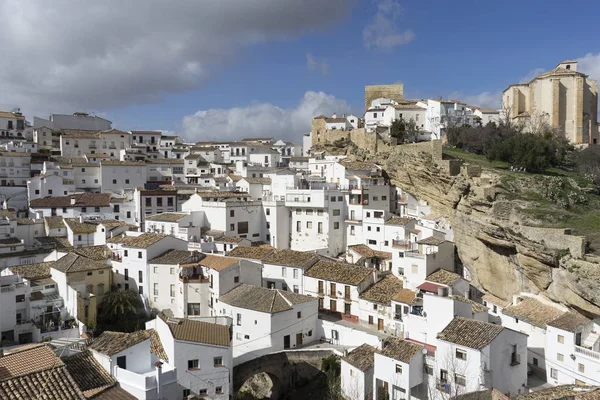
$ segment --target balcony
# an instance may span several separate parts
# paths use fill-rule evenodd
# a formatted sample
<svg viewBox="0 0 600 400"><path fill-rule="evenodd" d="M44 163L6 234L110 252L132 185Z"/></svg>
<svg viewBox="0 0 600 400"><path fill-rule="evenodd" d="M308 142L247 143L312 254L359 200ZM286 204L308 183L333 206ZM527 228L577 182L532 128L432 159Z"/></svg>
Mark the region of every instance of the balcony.
<svg viewBox="0 0 600 400"><path fill-rule="evenodd" d="M362 221L362 217L359 217L346 215L345 218L345 222L354 223L359 223Z"/></svg>
<svg viewBox="0 0 600 400"><path fill-rule="evenodd" d="M397 248L406 249L410 249L412 246L413 241L412 243L410 240L392 240L392 247Z"/></svg>
<svg viewBox="0 0 600 400"><path fill-rule="evenodd" d="M111 254L110 256L110 260L120 262L122 262L122 256L121 256L117 254Z"/></svg>
<svg viewBox="0 0 600 400"><path fill-rule="evenodd" d="M600 353L592 350L587 349L583 347L575 345L575 352L583 356L596 360L600 361Z"/></svg>
<svg viewBox="0 0 600 400"><path fill-rule="evenodd" d="M180 275L179 280L183 283L209 283L209 279L205 276L201 274L194 274L192 275L186 276ZM173 297L175 296L170 296Z"/></svg>
<svg viewBox="0 0 600 400"><path fill-rule="evenodd" d="M412 252L405 252L404 255L405 257L410 258L424 259L426 258L426 254L422 254L418 252L414 252L410 251Z"/></svg>
<svg viewBox="0 0 600 400"><path fill-rule="evenodd" d="M450 393L450 384L447 380L443 379L437 379L436 385L437 389L445 393Z"/></svg>

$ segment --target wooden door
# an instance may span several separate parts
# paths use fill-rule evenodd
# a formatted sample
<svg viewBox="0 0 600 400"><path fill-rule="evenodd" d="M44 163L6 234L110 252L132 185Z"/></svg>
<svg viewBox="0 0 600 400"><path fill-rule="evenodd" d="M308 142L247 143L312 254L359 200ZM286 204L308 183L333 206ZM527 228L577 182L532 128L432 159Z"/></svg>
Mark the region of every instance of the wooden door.
<svg viewBox="0 0 600 400"><path fill-rule="evenodd" d="M299 346L303 344L303 340L302 333L297 333L296 336L296 346Z"/></svg>
<svg viewBox="0 0 600 400"><path fill-rule="evenodd" d="M368 321L370 325L373 325L373 316L369 315Z"/></svg>
<svg viewBox="0 0 600 400"><path fill-rule="evenodd" d="M337 301L335 300L330 300L330 311L335 312L337 311Z"/></svg>
<svg viewBox="0 0 600 400"><path fill-rule="evenodd" d="M379 331L383 331L384 327L384 320L380 318L378 320L378 329Z"/></svg>

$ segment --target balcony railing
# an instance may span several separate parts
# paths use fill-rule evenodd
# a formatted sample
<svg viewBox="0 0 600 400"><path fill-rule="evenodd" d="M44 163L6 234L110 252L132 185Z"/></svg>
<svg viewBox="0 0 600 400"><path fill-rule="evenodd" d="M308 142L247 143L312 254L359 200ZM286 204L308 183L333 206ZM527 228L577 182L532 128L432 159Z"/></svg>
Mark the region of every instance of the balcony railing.
<svg viewBox="0 0 600 400"><path fill-rule="evenodd" d="M450 393L450 388L451 390L450 383L446 380L438 379L436 385L437 389L445 393Z"/></svg>
<svg viewBox="0 0 600 400"><path fill-rule="evenodd" d="M595 351L584 348L580 346L575 345L575 352L587 357L592 358L596 360L600 360L600 353Z"/></svg>
<svg viewBox="0 0 600 400"><path fill-rule="evenodd" d="M418 252L405 252L404 255L406 257L413 258L424 259L426 258L426 254L422 254Z"/></svg>
<svg viewBox="0 0 600 400"><path fill-rule="evenodd" d="M402 248L407 249L412 247L412 242L409 240L392 240L392 247L398 248Z"/></svg>
<svg viewBox="0 0 600 400"><path fill-rule="evenodd" d="M110 257L111 260L113 261L122 262L122 256L115 254L111 254Z"/></svg>

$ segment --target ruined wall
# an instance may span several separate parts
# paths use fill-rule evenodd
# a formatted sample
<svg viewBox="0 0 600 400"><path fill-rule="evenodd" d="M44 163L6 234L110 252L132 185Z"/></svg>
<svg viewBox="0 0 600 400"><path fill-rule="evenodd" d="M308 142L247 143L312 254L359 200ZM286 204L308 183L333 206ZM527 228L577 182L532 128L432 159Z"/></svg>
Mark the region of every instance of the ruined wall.
<svg viewBox="0 0 600 400"><path fill-rule="evenodd" d="M403 84L393 84L391 85L373 85L365 86L365 109L368 109L370 107L372 100L382 97L389 98L393 100L399 101L403 100Z"/></svg>

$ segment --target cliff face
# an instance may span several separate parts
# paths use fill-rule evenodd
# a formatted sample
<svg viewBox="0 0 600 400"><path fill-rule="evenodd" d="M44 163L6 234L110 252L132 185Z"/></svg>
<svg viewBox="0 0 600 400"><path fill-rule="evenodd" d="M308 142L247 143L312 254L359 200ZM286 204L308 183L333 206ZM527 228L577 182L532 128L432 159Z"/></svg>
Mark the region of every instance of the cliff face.
<svg viewBox="0 0 600 400"><path fill-rule="evenodd" d="M600 315L600 265L597 258L584 255L584 238L564 234L564 230L543 228L536 226L536 221L527 210L535 210L539 203L521 198L506 188L505 176L493 171L484 171L478 176L471 176L467 174L449 175L447 165L441 159L441 148L428 153L419 153L400 145L375 155L353 149L353 154L381 165L387 172L393 184L427 202L435 212L449 218L453 227L458 256L472 280L472 284L502 299L511 300L513 295L523 291L538 293L589 315ZM526 186L540 185L539 191L547 191L548 182L538 182L543 178L521 174L525 180L521 184ZM514 179L521 180L519 175L511 175Z"/></svg>

